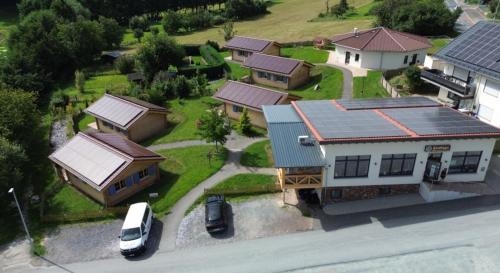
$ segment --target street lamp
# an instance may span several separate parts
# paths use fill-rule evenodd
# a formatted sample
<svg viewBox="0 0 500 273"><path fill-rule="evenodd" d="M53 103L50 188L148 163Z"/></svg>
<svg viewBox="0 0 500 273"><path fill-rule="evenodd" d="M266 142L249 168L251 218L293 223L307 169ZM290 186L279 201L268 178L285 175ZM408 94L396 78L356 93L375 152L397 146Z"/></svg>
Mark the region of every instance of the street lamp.
<svg viewBox="0 0 500 273"><path fill-rule="evenodd" d="M32 245L32 240L26 223L24 219L24 217L17 199L15 192L14 193L14 188L10 188L8 192L8 193L13 195L14 197L15 202L17 207L23 224L26 234L27 234L30 245Z"/></svg>

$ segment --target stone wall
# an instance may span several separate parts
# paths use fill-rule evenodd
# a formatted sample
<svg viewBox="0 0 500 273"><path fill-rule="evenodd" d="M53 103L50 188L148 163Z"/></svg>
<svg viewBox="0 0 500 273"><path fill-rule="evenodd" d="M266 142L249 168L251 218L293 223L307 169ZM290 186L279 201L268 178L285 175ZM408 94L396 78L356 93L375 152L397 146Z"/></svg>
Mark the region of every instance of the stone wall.
<svg viewBox="0 0 500 273"><path fill-rule="evenodd" d="M339 202L351 201L369 199L380 197L390 196L402 194L415 193L419 193L419 184L405 184L400 185L380 185L370 186L348 187L333 187L325 188L324 191L326 191L324 195L325 201L326 203ZM342 190L342 194L340 198L333 198L332 194L334 190ZM382 193L380 189L388 189L389 193Z"/></svg>

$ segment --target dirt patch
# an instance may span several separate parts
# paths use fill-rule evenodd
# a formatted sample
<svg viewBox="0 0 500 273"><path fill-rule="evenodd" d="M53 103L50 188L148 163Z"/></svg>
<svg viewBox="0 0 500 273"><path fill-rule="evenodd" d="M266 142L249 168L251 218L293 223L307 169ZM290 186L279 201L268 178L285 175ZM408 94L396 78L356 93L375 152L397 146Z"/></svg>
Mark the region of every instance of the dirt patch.
<svg viewBox="0 0 500 273"><path fill-rule="evenodd" d="M234 202L230 203L230 208L229 227L226 233L214 236L209 235L205 230L204 221L204 206L201 205L196 208L184 218L179 228L176 242L176 246L181 248L190 247L195 247L259 238L279 235L289 233L311 230L313 227L313 218L304 217L299 209L293 206L288 206L282 207L280 204L280 194L273 194L242 202Z"/></svg>

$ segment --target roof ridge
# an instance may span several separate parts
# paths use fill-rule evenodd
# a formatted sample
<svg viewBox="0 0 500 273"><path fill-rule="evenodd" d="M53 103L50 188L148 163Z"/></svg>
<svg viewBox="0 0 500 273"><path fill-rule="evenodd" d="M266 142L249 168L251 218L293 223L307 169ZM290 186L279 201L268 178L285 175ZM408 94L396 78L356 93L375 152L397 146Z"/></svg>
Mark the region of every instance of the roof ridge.
<svg viewBox="0 0 500 273"><path fill-rule="evenodd" d="M378 27L376 28L372 28L377 30L377 31L361 48L359 49L363 50L364 50L364 49L378 34L378 32L379 34L382 27Z"/></svg>
<svg viewBox="0 0 500 273"><path fill-rule="evenodd" d="M105 93L104 96L106 96L114 98L124 102L128 104L130 104L138 107L143 109L144 110L148 111L150 109L146 107L133 102L120 97L116 95L116 96L112 94L108 93Z"/></svg>
<svg viewBox="0 0 500 273"><path fill-rule="evenodd" d="M402 44L397 41L397 39L395 39L389 31L384 27L382 27L382 30L387 33L392 40L405 51L408 51Z"/></svg>
<svg viewBox="0 0 500 273"><path fill-rule="evenodd" d="M304 62L304 60L297 59L293 58L286 57L273 55L266 54L258 52L257 53L253 53L252 56L248 57L247 59L251 58L254 55L260 55L272 57L286 59L293 60L299 62Z"/></svg>

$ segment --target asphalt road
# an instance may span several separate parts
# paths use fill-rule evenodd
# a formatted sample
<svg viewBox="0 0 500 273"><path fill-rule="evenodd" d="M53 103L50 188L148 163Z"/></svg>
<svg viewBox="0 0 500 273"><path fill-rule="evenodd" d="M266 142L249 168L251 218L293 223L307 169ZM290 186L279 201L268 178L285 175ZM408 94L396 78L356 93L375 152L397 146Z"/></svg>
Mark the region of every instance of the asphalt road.
<svg viewBox="0 0 500 273"><path fill-rule="evenodd" d="M122 258L116 258L64 265L57 265L47 268L39 268L30 272L149 272L301 272L482 272L500 272L500 207L498 196L462 199L464 208L471 204L470 209L457 209L455 200L442 206L429 206L429 212L409 217L387 218L374 215L368 223L328 231L320 230L232 243L166 252L158 252L150 257L126 260Z"/></svg>

